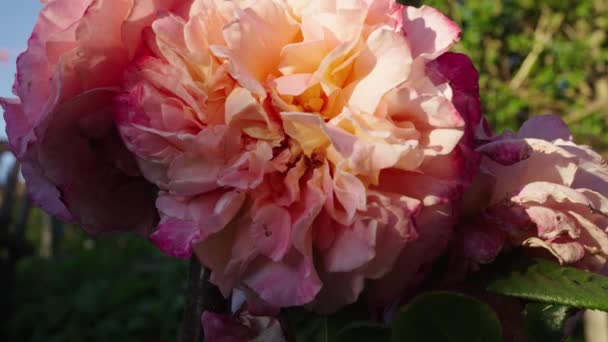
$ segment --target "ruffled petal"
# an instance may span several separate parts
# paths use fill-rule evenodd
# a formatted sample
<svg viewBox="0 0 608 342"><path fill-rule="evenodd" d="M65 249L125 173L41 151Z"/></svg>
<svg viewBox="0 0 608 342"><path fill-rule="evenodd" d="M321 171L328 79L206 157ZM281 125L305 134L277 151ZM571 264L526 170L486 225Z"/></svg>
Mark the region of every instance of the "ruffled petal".
<svg viewBox="0 0 608 342"><path fill-rule="evenodd" d="M414 58L420 57L432 59L437 57L445 52L460 39L461 32L459 27L440 12L432 7L424 6L417 8L407 6L403 14L403 29L410 43L412 54Z"/></svg>
<svg viewBox="0 0 608 342"><path fill-rule="evenodd" d="M278 307L284 307L302 305L312 301L322 286L312 263L293 249L285 255L281 262L272 262L262 259L258 259L250 268L244 278L244 283L255 291L263 300L272 305Z"/></svg>

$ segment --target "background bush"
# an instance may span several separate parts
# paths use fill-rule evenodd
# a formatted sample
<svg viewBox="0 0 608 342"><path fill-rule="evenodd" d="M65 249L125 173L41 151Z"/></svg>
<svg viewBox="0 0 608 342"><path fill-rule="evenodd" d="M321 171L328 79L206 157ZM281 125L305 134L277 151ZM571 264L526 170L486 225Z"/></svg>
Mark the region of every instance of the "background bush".
<svg viewBox="0 0 608 342"><path fill-rule="evenodd" d="M455 50L469 54L480 72L480 86L486 116L496 130L515 129L531 115L549 113L560 114L571 128L578 142L589 144L608 153L608 69L608 2L604 0L570 1L552 0L507 0L499 1L477 0L429 0L415 2L434 6L445 13L463 28L463 38Z"/></svg>
<svg viewBox="0 0 608 342"><path fill-rule="evenodd" d="M61 240L61 246L50 256L33 256L22 259L18 265L13 296L15 310L5 327L12 338L4 341L38 341L42 342L79 341L122 341L129 342L175 340L182 316L187 263L164 256L148 241L132 236L117 236L95 239L91 239L77 227L66 227L65 234ZM35 236L29 236L34 242L41 241ZM34 250L45 247L35 244Z"/></svg>

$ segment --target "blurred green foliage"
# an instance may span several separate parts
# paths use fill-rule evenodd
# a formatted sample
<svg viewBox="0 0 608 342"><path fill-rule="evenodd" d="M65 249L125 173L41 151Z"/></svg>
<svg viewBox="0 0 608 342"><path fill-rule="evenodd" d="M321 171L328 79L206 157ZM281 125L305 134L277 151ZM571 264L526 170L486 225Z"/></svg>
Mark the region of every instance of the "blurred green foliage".
<svg viewBox="0 0 608 342"><path fill-rule="evenodd" d="M578 142L589 144L608 153L608 1L602 0L574 1L550 0L508 0L500 1L478 0L424 0L420 1L403 1L412 4L425 4L438 8L459 24L463 32L461 43L455 49L468 54L480 72L480 86L485 113L495 130L516 129L530 115L549 113L560 114L570 126Z"/></svg>
<svg viewBox="0 0 608 342"><path fill-rule="evenodd" d="M185 282L187 263L164 256L148 241L132 236L114 236L96 239L92 239L78 229L67 227L59 249L51 258L33 257L22 259L18 266L13 300L16 309L4 328L11 338L5 341L42 341L46 342L75 341L162 341L175 340L183 312ZM31 233L41 229L33 228Z"/></svg>

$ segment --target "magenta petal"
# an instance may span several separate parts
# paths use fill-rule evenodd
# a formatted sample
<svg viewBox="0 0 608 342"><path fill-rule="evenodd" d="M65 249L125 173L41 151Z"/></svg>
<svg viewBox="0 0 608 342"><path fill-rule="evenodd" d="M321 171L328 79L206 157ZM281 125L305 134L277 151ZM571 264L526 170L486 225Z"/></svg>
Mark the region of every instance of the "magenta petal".
<svg viewBox="0 0 608 342"><path fill-rule="evenodd" d="M175 219L170 219L158 225L157 229L150 237L153 243L162 251L166 254L173 257L185 259L189 258L192 254L192 244L198 242L200 239L200 231L195 222Z"/></svg>
<svg viewBox="0 0 608 342"><path fill-rule="evenodd" d="M494 161L504 166L509 166L529 158L533 152L533 149L527 141L522 139L513 140L509 139L504 140L500 140L486 144L479 148L477 151Z"/></svg>
<svg viewBox="0 0 608 342"><path fill-rule="evenodd" d="M538 115L532 117L524 123L518 132L517 136L522 139L527 138L533 138L551 141L559 139L568 140L572 138L569 129L562 119L557 115Z"/></svg>
<svg viewBox="0 0 608 342"><path fill-rule="evenodd" d="M479 74L469 57L465 54L446 52L428 65L432 69L436 69L441 75L447 79L454 93L453 98L454 105L466 122L465 131L465 138L468 139L467 143L471 144L476 132L482 121L483 116L480 96L479 93Z"/></svg>
<svg viewBox="0 0 608 342"><path fill-rule="evenodd" d="M215 313L208 311L202 313L201 321L205 335L205 342L245 342L256 337L256 333L251 328L246 326L230 316Z"/></svg>

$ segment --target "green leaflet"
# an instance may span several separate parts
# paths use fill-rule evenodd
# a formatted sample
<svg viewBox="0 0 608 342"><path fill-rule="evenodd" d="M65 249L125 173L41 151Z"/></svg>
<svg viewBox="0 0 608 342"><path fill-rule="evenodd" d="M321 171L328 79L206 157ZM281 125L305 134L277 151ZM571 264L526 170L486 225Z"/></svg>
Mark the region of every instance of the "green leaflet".
<svg viewBox="0 0 608 342"><path fill-rule="evenodd" d="M566 322L573 310L574 309L564 306L541 303L530 303L526 305L525 314L525 328L530 342L561 341L564 339L564 330Z"/></svg>
<svg viewBox="0 0 608 342"><path fill-rule="evenodd" d="M528 259L521 257L517 257L504 262L498 263L492 267L493 271L489 275L486 286L487 291L529 300L556 304L578 308L584 308L608 311L608 278L592 273L569 267L562 266L557 263L543 259Z"/></svg>

